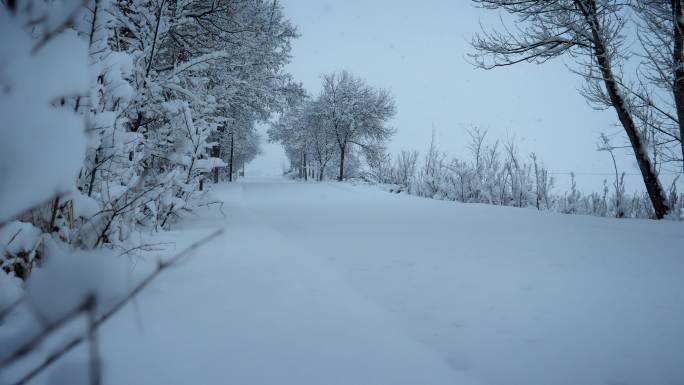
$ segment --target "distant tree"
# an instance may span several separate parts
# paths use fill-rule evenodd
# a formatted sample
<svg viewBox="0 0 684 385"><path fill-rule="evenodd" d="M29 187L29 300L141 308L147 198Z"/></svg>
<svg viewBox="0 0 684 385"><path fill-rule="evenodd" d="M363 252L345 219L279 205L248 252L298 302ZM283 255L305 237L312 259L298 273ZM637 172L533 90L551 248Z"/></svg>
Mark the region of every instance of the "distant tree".
<svg viewBox="0 0 684 385"><path fill-rule="evenodd" d="M330 127L339 149L339 169L338 180L343 180L345 175L345 158L353 145L368 149L383 143L394 134L394 130L386 126L387 121L395 115L396 111L394 100L388 91L383 89L375 89L369 86L361 79L348 72L344 71L323 76L323 90L318 99L322 116Z"/></svg>
<svg viewBox="0 0 684 385"><path fill-rule="evenodd" d="M362 80L346 72L323 76L323 90L319 96L315 98L304 96L282 114L279 120L273 124L269 130L269 139L283 145L293 167L297 169L300 176L306 179L310 175L315 175L318 180L322 180L330 166L338 166L337 180L343 180L351 158L355 165L363 155L369 165L384 156L384 144L395 131L385 125L396 112L394 101L388 91L370 87Z"/></svg>
<svg viewBox="0 0 684 385"><path fill-rule="evenodd" d="M308 115L312 113L310 98L304 97L284 112L277 121L272 124L268 131L269 141L278 142L284 147L286 154L294 168L296 168L300 177L304 177L306 154L308 154L312 128L308 125L312 122Z"/></svg>

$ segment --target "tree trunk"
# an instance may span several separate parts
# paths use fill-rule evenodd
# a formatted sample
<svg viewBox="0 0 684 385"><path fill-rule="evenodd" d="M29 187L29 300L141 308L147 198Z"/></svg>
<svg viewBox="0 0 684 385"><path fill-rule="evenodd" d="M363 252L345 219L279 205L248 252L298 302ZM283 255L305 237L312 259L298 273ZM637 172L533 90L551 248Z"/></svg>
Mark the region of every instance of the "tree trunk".
<svg viewBox="0 0 684 385"><path fill-rule="evenodd" d="M213 172L213 182L218 184L219 180L219 169L218 167L214 167ZM213 148L213 152L212 156L216 158L220 158L220 146L216 144Z"/></svg>
<svg viewBox="0 0 684 385"><path fill-rule="evenodd" d="M298 170L298 177L299 179L303 178L303 153L300 153L300 157L297 168Z"/></svg>
<svg viewBox="0 0 684 385"><path fill-rule="evenodd" d="M636 126L618 89L607 53L605 45L599 30L599 22L596 15L596 3L590 2L591 9L586 9L586 4L578 3L591 29L594 46L594 53L599 66L607 93L620 121L628 136L657 218L662 219L669 210L665 194L645 149Z"/></svg>
<svg viewBox="0 0 684 385"><path fill-rule="evenodd" d="M230 146L229 167L229 182L232 182L233 178L233 164L234 144L234 139L233 132L231 132L230 135Z"/></svg>
<svg viewBox="0 0 684 385"><path fill-rule="evenodd" d="M303 152L303 162L304 180L307 181L308 181L308 174L307 161L307 157L306 152Z"/></svg>
<svg viewBox="0 0 684 385"><path fill-rule="evenodd" d="M338 181L342 181L344 178L344 164L345 160L346 146L341 146L340 150L340 159L339 172Z"/></svg>
<svg viewBox="0 0 684 385"><path fill-rule="evenodd" d="M674 76L674 82L673 87L674 99L676 107L680 134L680 143L682 154L682 161L684 167L684 33L684 21L682 13L682 5L681 0L672 0L673 26L673 39L674 43L673 52Z"/></svg>

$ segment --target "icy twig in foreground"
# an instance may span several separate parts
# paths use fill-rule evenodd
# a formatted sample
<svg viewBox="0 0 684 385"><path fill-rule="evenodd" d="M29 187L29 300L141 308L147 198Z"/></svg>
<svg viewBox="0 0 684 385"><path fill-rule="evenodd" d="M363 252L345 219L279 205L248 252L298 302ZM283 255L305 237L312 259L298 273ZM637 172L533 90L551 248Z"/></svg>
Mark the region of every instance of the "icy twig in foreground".
<svg viewBox="0 0 684 385"><path fill-rule="evenodd" d="M38 365L13 384L16 385L21 385L25 384L52 364L61 357L86 340L91 339L97 329L105 322L120 310L160 275L163 271L177 263L193 251L208 242L222 234L224 230L220 229L190 245L179 253L168 259L163 261L159 261L156 269L141 281L120 300L107 311L92 321L89 327L88 335L83 335L73 338L59 349L53 352L49 355ZM0 368L8 366L29 352L35 350L42 340L69 320L72 319L70 311L69 315L45 327L45 331L40 333L37 337L31 340L27 345L23 346L18 349L6 359L0 362ZM82 312L84 306L80 305L74 311L78 313Z"/></svg>

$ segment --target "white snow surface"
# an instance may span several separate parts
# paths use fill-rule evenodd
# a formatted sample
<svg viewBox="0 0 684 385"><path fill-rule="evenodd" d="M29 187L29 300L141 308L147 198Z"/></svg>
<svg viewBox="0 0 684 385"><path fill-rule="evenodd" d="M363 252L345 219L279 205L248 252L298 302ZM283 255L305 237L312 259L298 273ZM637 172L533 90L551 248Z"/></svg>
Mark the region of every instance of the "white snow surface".
<svg viewBox="0 0 684 385"><path fill-rule="evenodd" d="M233 384L248 385L393 384L431 385L446 384L543 385L684 384L684 225L675 222L613 219L554 214L521 209L439 201L386 193L376 187L343 183L297 183L279 179L245 179L240 182L216 187L214 193L225 202L223 216L215 207L183 223L181 229L155 237L157 241L174 240L178 249L221 227L226 233L162 276L101 330L101 348L105 366L105 384ZM35 383L59 384L84 380L85 348L64 359Z"/></svg>
<svg viewBox="0 0 684 385"><path fill-rule="evenodd" d="M3 7L0 11L0 90L0 199L0 222L8 221L32 207L46 202L58 194L65 194L73 189L73 181L81 168L85 155L86 138L83 131L84 127L83 120L72 111L54 106L61 97L83 94L87 87L87 45L72 30L58 34L34 54L31 53L31 38L17 19L12 17ZM59 19L59 11L47 11L46 20Z"/></svg>

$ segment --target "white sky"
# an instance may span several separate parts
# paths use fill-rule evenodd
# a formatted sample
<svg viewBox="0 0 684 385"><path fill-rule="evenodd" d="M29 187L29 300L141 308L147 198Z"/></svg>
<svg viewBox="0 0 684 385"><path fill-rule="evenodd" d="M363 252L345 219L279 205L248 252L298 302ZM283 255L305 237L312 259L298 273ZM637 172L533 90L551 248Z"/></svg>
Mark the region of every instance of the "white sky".
<svg viewBox="0 0 684 385"><path fill-rule="evenodd" d="M432 124L436 128L439 147L450 155L463 155L467 142L466 127L475 126L488 129L490 138L506 140L507 136L516 136L523 154L534 151L552 172L576 171L579 188L598 191L603 179L610 176L581 175L585 173L609 173L613 171L609 155L595 151L599 132L618 133L615 142L622 145L621 128L615 126L616 119L613 111L596 111L577 92L582 83L580 78L567 70L563 61L558 60L542 65L524 64L487 71L474 69L467 59L470 37L480 29L480 23L498 23L498 13L475 8L469 0L425 0L420 2L403 0L348 0L344 1L282 0L286 14L297 27L302 36L293 43L293 58L288 70L314 95L320 90L320 74L346 69L364 78L370 85L389 89L396 98L398 114L391 124L399 131L389 147L392 152L413 148L424 154L429 143ZM253 169L280 172L284 155L277 145L266 145L264 156L253 163ZM638 172L630 155L623 154L620 166L628 173ZM566 177L557 174L559 189L567 188ZM633 175L630 188L640 187L639 176Z"/></svg>

